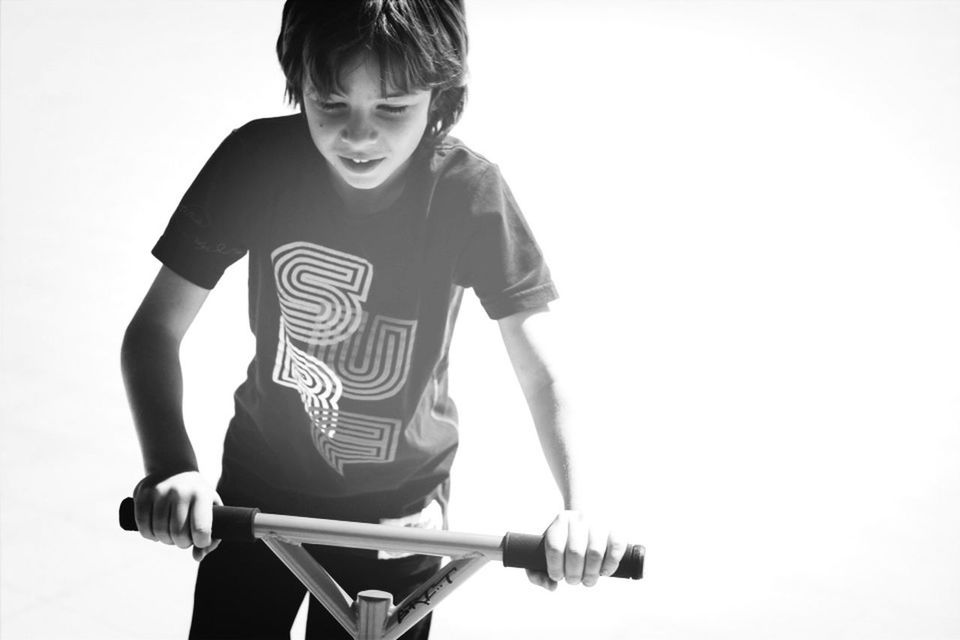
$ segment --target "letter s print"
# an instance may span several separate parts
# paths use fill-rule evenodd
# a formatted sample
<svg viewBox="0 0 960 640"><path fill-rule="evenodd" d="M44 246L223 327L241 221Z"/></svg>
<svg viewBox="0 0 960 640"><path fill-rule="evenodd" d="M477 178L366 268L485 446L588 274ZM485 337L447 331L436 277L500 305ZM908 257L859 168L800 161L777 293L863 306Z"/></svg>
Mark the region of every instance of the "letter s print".
<svg viewBox="0 0 960 640"><path fill-rule="evenodd" d="M372 265L362 258L307 242L293 242L277 248L271 253L282 317L289 337L310 346L332 345L345 340L359 328L362 317L362 303L366 301L372 279Z"/></svg>

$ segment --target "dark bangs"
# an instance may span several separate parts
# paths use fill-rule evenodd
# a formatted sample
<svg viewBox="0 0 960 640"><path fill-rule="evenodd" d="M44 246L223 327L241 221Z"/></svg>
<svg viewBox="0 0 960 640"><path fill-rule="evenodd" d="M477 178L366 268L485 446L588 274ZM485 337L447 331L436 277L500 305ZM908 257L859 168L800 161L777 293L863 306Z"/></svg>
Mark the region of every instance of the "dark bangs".
<svg viewBox="0 0 960 640"><path fill-rule="evenodd" d="M384 95L392 91L407 92L426 89L431 91L433 101L426 136L438 140L455 124L463 110L466 94L466 66L467 36L462 0L287 0L284 7L282 28L277 44L278 57L286 77L286 98L292 104L302 106L303 81L306 76L322 96L341 90L341 76L347 64L358 55L369 54L377 59L381 72L381 90Z"/></svg>

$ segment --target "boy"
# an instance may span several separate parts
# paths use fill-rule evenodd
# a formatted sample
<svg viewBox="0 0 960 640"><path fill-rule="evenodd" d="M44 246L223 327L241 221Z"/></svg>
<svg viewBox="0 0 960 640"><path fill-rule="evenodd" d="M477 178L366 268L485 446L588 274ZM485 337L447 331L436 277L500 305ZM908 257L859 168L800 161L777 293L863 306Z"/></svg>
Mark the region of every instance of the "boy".
<svg viewBox="0 0 960 640"><path fill-rule="evenodd" d="M144 537L192 550L199 563L191 637L268 637L287 634L305 589L263 545L233 545L210 539L211 505L227 503L284 514L445 528L450 469L457 446L456 409L447 394L447 354L463 288L474 288L489 316L497 321L566 508L546 530L548 574L527 572L532 582L553 590L560 580L588 585L616 570L625 547L613 534L584 520L566 441L564 405L540 345L555 289L536 243L496 166L447 135L464 107L467 40L462 0L364 0L315 2L287 0L276 50L297 115L251 121L226 138L191 185L152 252L164 264L127 330L122 351L123 372L147 472L134 491L138 527ZM179 343L225 268L249 254L249 315L257 352L235 397L236 409L225 438L222 475L215 491L202 478L182 420ZM439 558L317 548L310 550L349 592L375 587L392 591L397 601L438 567ZM312 601L307 622L309 637L345 637L338 624ZM429 615L403 637L427 638Z"/></svg>

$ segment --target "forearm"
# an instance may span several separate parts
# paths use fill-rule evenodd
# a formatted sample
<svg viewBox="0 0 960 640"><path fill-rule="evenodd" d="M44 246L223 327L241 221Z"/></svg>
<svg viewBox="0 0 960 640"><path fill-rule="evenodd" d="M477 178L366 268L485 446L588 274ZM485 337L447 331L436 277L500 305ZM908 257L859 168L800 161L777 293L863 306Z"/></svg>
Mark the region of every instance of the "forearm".
<svg viewBox="0 0 960 640"><path fill-rule="evenodd" d="M121 354L121 367L126 391L139 441L146 474L168 475L189 470L197 470L197 460L184 425L182 410L182 374L179 356L179 342L161 330L132 323L125 334Z"/></svg>
<svg viewBox="0 0 960 640"><path fill-rule="evenodd" d="M576 403L584 394L564 391L559 381L573 379L562 363L563 347L568 341L560 330L548 321L548 308L542 307L500 319L500 327L503 339L535 425L542 449L563 499L565 511L557 516L544 534L544 548L547 564L547 573L528 571L528 575L533 582L552 590L562 578L573 584L582 580L584 585L593 585L599 576L612 574L622 557L623 547L603 525L588 519L586 513L595 511L597 493L587 486L587 476L578 458L585 454L584 429L590 416L577 414ZM555 359L548 360L547 353Z"/></svg>
<svg viewBox="0 0 960 640"><path fill-rule="evenodd" d="M577 451L583 448L576 445L577 434L574 430L573 408L566 400L567 396L555 380L549 379L529 384L523 390L538 436L542 450L564 502L565 509L569 510L580 509L584 498L584 485L581 476L582 469L577 457Z"/></svg>

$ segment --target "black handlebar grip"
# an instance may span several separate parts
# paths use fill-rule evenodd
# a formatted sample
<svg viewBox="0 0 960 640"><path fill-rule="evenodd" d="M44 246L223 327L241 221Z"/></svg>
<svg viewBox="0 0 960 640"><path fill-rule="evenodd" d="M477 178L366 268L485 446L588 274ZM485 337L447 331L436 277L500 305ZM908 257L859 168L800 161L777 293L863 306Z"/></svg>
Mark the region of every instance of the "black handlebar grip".
<svg viewBox="0 0 960 640"><path fill-rule="evenodd" d="M508 532L504 537L502 545L504 566L522 568L546 572L545 542L543 536ZM618 567L610 577L638 579L642 579L645 553L645 548L641 545L629 545Z"/></svg>
<svg viewBox="0 0 960 640"><path fill-rule="evenodd" d="M252 542L256 540L253 527L254 517L260 510L256 508L235 507L214 505L213 509L212 538L233 541ZM122 529L129 531L137 531L134 510L134 500L128 497L121 502L119 510L119 522Z"/></svg>

